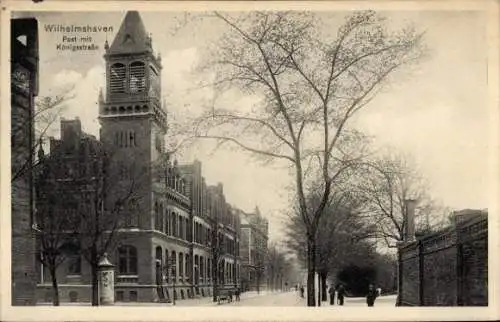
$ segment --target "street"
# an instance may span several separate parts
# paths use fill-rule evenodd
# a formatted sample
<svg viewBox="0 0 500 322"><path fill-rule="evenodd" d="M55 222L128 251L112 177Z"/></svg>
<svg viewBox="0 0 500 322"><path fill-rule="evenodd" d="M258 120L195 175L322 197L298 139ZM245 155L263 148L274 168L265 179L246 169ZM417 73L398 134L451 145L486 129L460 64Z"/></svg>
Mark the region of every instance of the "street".
<svg viewBox="0 0 500 322"><path fill-rule="evenodd" d="M175 306L180 307L216 306L225 307L229 306L258 307L306 307L306 299L300 297L298 293L293 291L285 292L273 292L261 291L260 293L254 292L247 292L242 294L240 302L235 302L233 296L233 302L229 303L222 301L220 305L212 301L212 297L207 297L195 299L177 300ZM396 299L396 295L389 295L376 298L375 307L395 307ZM366 307L366 299L363 297L345 297L344 307ZM172 303L149 303L127 302L116 302L114 306L172 306ZM62 302L61 305L66 306L87 306L91 304L87 302L73 303ZM339 308L339 305L330 306L328 301L321 303L323 308ZM38 305L52 305L49 303L38 303Z"/></svg>
<svg viewBox="0 0 500 322"><path fill-rule="evenodd" d="M242 294L240 302L224 303L220 306L277 306L306 306L306 299L301 297L295 292L269 292L271 293L262 292L258 295L251 291L250 293ZM375 302L375 306L391 307L395 307L396 295L380 296ZM355 297L351 298L345 298L344 306L348 307L355 306L366 306L366 299L363 297ZM217 305L216 303L210 302L206 304L200 304L202 303L194 304L195 300L179 301L179 306L190 305L190 306L203 305ZM325 307L331 307L328 301L320 303ZM338 308L338 305L333 306Z"/></svg>

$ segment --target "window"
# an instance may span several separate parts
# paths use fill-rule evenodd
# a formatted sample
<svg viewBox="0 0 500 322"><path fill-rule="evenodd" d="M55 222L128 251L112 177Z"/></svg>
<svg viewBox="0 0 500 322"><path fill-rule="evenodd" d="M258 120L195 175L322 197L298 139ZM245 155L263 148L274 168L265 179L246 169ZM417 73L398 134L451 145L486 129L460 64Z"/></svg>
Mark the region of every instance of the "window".
<svg viewBox="0 0 500 322"><path fill-rule="evenodd" d="M160 215L159 210L159 206L157 202L155 202L154 209L154 216L155 222L154 229L156 230L160 230L161 228Z"/></svg>
<svg viewBox="0 0 500 322"><path fill-rule="evenodd" d="M172 265L171 270L172 275L174 279L176 278L177 274L177 256L175 251L172 251L171 254Z"/></svg>
<svg viewBox="0 0 500 322"><path fill-rule="evenodd" d="M68 258L69 261L68 266L68 275L81 275L81 257L79 254L75 254Z"/></svg>
<svg viewBox="0 0 500 322"><path fill-rule="evenodd" d="M168 268L168 265L170 265L169 260L169 254L168 249L165 249L165 264ZM169 277L171 272L169 271L165 272L164 272L166 279L167 284L169 281Z"/></svg>
<svg viewBox="0 0 500 322"><path fill-rule="evenodd" d="M125 89L125 79L126 69L125 65L124 65L120 63L116 63L111 66L110 71L110 85L109 83L111 93L124 93Z"/></svg>
<svg viewBox="0 0 500 322"><path fill-rule="evenodd" d="M178 237L178 233L177 220L177 214L173 213L172 212L173 218L173 223L172 225L173 231L172 235L175 237Z"/></svg>
<svg viewBox="0 0 500 322"><path fill-rule="evenodd" d="M204 261L205 261L203 257L200 257L200 277L203 278L205 274L204 275L205 264L204 266Z"/></svg>
<svg viewBox="0 0 500 322"><path fill-rule="evenodd" d="M140 62L134 62L130 64L130 72L129 85L130 93L137 93L144 92L145 90L146 85L145 78L145 67L144 63Z"/></svg>
<svg viewBox="0 0 500 322"><path fill-rule="evenodd" d="M124 300L124 292L122 291L117 291L116 294L116 301L119 302L123 302Z"/></svg>
<svg viewBox="0 0 500 322"><path fill-rule="evenodd" d="M179 276L182 278L184 275L184 257L183 253L179 253Z"/></svg>
<svg viewBox="0 0 500 322"><path fill-rule="evenodd" d="M130 142L129 146L132 147L136 147L137 145L136 146L136 141L135 132L131 131L129 133L129 138Z"/></svg>
<svg viewBox="0 0 500 322"><path fill-rule="evenodd" d="M129 296L130 301L133 302L137 302L138 298L137 293L137 291L130 291Z"/></svg>
<svg viewBox="0 0 500 322"><path fill-rule="evenodd" d="M127 245L119 248L118 252L119 262L119 266L118 273L124 275L137 275L138 271L137 270L137 252L136 248L132 246Z"/></svg>
<svg viewBox="0 0 500 322"><path fill-rule="evenodd" d="M165 230L167 235L170 235L171 234L170 229L170 214L167 209L167 211L165 213L166 217L165 224L166 226Z"/></svg>
<svg viewBox="0 0 500 322"><path fill-rule="evenodd" d="M116 131L115 134L114 140L115 146L120 147L137 147L137 137L135 131Z"/></svg>

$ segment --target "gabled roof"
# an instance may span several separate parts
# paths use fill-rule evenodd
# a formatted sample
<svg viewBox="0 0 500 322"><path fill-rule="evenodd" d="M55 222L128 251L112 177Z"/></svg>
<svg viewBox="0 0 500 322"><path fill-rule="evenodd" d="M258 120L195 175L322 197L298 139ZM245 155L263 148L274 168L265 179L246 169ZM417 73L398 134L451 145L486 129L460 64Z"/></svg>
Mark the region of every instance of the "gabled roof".
<svg viewBox="0 0 500 322"><path fill-rule="evenodd" d="M139 53L148 51L152 51L149 37L147 33L141 17L137 11L128 11L125 16L120 28L109 49L109 54L132 53Z"/></svg>

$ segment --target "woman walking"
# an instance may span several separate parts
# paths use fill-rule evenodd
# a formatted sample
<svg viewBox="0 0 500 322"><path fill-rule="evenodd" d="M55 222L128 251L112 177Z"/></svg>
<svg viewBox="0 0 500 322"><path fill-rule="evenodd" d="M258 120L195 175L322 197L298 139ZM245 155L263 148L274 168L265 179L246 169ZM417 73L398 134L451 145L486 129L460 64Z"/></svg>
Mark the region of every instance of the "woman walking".
<svg viewBox="0 0 500 322"><path fill-rule="evenodd" d="M366 297L367 299L367 305L370 307L374 306L374 303L377 296L377 291L371 283L369 286L369 289Z"/></svg>
<svg viewBox="0 0 500 322"><path fill-rule="evenodd" d="M330 301L330 305L334 305L335 295L335 289L334 285L331 285L329 289Z"/></svg>

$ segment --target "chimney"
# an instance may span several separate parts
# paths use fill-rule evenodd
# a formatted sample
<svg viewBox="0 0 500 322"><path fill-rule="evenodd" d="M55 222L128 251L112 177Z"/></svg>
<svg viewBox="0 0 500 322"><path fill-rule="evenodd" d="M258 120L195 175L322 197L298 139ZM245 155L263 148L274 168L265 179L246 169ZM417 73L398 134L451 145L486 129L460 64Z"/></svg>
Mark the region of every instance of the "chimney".
<svg viewBox="0 0 500 322"><path fill-rule="evenodd" d="M405 224L404 241L407 242L411 242L415 240L415 210L417 201L413 199L409 199L405 200Z"/></svg>

